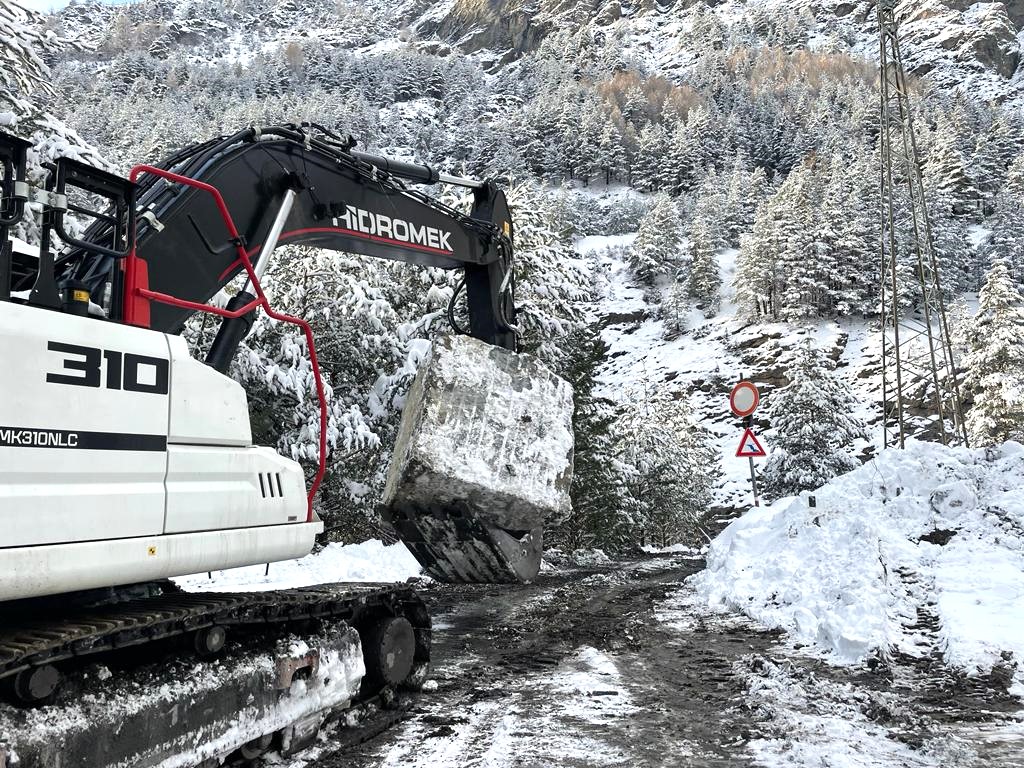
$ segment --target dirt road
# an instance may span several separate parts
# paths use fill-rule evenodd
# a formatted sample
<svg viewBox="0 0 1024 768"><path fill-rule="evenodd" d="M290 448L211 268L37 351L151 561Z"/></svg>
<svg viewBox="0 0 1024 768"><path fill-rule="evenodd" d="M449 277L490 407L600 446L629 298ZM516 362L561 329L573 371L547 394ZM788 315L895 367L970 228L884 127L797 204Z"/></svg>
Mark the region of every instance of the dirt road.
<svg viewBox="0 0 1024 768"><path fill-rule="evenodd" d="M1024 725L1020 702L985 686L937 675L928 664L880 663L871 668L837 669L738 617L709 613L682 582L703 565L696 559L664 557L542 575L535 586L432 586L424 589L435 618L435 688L418 696L407 719L369 742L337 753L329 742L293 766L446 768L564 766L885 766L1024 766Z"/></svg>

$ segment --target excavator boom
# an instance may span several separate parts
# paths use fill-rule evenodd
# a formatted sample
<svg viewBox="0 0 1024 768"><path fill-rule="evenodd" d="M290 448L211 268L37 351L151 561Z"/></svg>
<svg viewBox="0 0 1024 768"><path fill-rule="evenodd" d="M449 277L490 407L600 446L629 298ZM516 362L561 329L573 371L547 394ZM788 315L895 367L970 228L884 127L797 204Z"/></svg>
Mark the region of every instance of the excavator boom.
<svg viewBox="0 0 1024 768"><path fill-rule="evenodd" d="M484 341L511 349L515 347L512 265L512 224L504 193L489 182L473 183L474 208L466 215L407 186L402 179L421 184L437 182L442 176L428 167L354 151L350 144L314 137L297 125L247 130L218 141L201 144L173 155L157 167L218 188L250 256L255 260L267 242L287 191L296 193L277 240L281 244L297 244L397 260L424 266L465 270L471 334ZM200 189L173 184L162 178L142 175L134 193L138 215L134 240L135 256L145 263L148 289L195 302L206 302L243 269L216 205ZM119 262L117 226L100 219L85 233L81 244L60 259L57 268L66 277L86 284L93 296L102 296L106 285L116 282ZM148 306L147 328L178 334L192 311L168 305ZM128 308L114 300L110 318L140 324Z"/></svg>

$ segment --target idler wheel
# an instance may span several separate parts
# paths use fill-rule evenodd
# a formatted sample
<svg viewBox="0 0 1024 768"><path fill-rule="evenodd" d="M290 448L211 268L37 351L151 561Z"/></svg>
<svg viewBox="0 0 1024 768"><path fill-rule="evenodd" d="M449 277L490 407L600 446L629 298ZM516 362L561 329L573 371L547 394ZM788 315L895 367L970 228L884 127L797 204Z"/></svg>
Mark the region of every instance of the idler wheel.
<svg viewBox="0 0 1024 768"><path fill-rule="evenodd" d="M416 646L415 633L412 625L405 617L386 617L371 625L362 638L363 652L367 678L375 687L384 686L397 686L408 678L413 669Z"/></svg>

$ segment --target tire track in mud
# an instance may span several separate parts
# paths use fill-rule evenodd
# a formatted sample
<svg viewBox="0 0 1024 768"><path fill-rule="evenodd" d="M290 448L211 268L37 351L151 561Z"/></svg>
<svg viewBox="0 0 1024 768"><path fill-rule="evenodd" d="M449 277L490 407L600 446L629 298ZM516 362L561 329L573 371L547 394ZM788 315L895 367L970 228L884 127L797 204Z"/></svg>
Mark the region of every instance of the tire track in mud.
<svg viewBox="0 0 1024 768"><path fill-rule="evenodd" d="M704 564L698 560L663 558L566 573L543 574L534 586L432 586L423 591L437 623L434 653L436 690L419 697L407 722L358 748L334 755L320 754L315 766L418 766L470 768L474 766L566 766L707 766L711 768L752 765L740 744L749 737L749 713L743 708L744 681L732 671L737 660L753 651L767 652L777 635L744 627L725 628L698 620L688 633L675 632L656 617L656 609Z"/></svg>

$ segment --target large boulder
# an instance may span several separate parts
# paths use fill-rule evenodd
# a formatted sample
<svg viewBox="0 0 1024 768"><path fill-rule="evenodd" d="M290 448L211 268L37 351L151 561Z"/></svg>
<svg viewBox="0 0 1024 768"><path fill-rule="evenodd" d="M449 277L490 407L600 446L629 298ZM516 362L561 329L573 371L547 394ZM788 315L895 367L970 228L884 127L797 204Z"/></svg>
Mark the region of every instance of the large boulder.
<svg viewBox="0 0 1024 768"><path fill-rule="evenodd" d="M466 336L447 336L435 342L428 359L423 362L408 396L384 494L384 514L430 574L447 581L525 581L533 578L539 568L543 526L563 521L571 509L569 495L573 467L572 387L534 357L505 350Z"/></svg>

